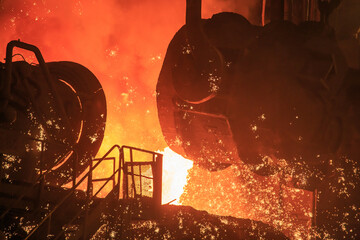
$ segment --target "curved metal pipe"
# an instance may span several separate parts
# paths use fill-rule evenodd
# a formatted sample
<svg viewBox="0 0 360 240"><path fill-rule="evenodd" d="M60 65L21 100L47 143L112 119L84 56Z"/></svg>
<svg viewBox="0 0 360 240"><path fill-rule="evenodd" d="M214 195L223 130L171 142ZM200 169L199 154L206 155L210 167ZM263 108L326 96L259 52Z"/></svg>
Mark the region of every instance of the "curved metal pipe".
<svg viewBox="0 0 360 240"><path fill-rule="evenodd" d="M19 40L12 40L7 45L6 51L5 74L5 79L4 88L3 88L0 96L4 99L0 106L0 112L5 110L11 97L11 92L12 70L12 63L13 49L16 47L30 51L34 53L36 57L40 67L44 75L45 79L51 90L55 99L55 103L56 103L59 110L59 114L63 122L64 122L68 129L70 129L70 123L60 97L57 91L49 71L45 63L45 61L40 51L36 46L22 42ZM37 109L36 102L33 102L36 111ZM74 137L69 133L69 139L72 139ZM46 124L43 125L46 126Z"/></svg>

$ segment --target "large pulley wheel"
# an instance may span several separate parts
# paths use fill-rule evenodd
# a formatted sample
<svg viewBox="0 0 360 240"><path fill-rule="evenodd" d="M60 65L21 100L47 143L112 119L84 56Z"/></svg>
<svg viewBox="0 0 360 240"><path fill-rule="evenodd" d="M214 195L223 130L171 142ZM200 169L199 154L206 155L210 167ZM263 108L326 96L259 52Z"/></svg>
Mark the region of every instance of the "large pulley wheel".
<svg viewBox="0 0 360 240"><path fill-rule="evenodd" d="M68 125L53 128L49 138L56 141L60 141L70 146L65 151L57 152L50 141L46 151L54 151L48 155L54 155L52 159L45 159L43 164L48 170L45 178L47 183L55 185L61 185L72 180L75 177L79 176L87 167L89 162L96 154L101 145L104 134L106 118L106 104L105 95L101 85L96 77L86 68L79 64L71 62L51 62L46 64L53 79L56 83L56 91L60 98L67 119Z"/></svg>

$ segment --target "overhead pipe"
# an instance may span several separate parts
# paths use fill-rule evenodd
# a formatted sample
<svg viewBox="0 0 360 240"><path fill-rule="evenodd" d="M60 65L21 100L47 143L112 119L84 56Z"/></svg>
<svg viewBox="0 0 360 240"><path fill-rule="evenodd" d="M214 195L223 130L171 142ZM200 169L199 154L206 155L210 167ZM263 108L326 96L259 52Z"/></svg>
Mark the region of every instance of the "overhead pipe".
<svg viewBox="0 0 360 240"><path fill-rule="evenodd" d="M202 1L200 0L186 0L186 25L199 25L201 21L201 11Z"/></svg>
<svg viewBox="0 0 360 240"><path fill-rule="evenodd" d="M186 101L194 103L200 103L214 97L216 93L211 90L211 84L209 84L208 75L216 75L220 81L223 70L223 58L220 52L211 42L204 29L204 24L207 22L201 18L201 14L202 0L186 0L186 7L185 43L189 49L187 55L180 55L180 57L184 59L180 62L187 62L182 67L173 74L174 78L174 86L178 93L179 97ZM199 95L199 91L203 93Z"/></svg>
<svg viewBox="0 0 360 240"><path fill-rule="evenodd" d="M284 20L284 0L270 0L270 20L273 21L280 21Z"/></svg>

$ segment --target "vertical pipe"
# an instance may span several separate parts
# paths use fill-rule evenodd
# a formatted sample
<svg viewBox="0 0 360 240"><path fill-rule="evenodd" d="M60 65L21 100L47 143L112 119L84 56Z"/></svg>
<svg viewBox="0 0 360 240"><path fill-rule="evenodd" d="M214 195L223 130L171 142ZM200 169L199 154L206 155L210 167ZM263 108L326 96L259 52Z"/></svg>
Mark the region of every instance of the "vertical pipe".
<svg viewBox="0 0 360 240"><path fill-rule="evenodd" d="M127 164L124 164L124 173L123 177L124 176L123 188L123 192L124 196L123 194L124 199L128 199L129 197L128 182L128 173L127 168L128 168Z"/></svg>
<svg viewBox="0 0 360 240"><path fill-rule="evenodd" d="M140 184L140 195L142 198L142 178L141 173L142 175L141 168L141 163L139 166L139 176L140 180L139 178Z"/></svg>
<svg viewBox="0 0 360 240"><path fill-rule="evenodd" d="M201 0L186 0L186 24L189 25L195 25L200 24L201 18Z"/></svg>
<svg viewBox="0 0 360 240"><path fill-rule="evenodd" d="M284 0L271 0L270 5L270 20L273 21L280 21L284 20Z"/></svg>
<svg viewBox="0 0 360 240"><path fill-rule="evenodd" d="M311 0L307 0L306 7L306 21L310 21L310 12Z"/></svg>
<svg viewBox="0 0 360 240"><path fill-rule="evenodd" d="M119 158L119 165L118 180L119 190L117 196L118 194L117 198L119 199L120 198L120 194L121 180L121 174L123 170L124 172L123 165L124 167L123 160L124 157L123 148L120 149ZM124 192L122 194L123 198L124 196ZM124 191L124 187L122 188L123 190ZM123 175L124 177L124 174ZM124 181L123 182L124 184Z"/></svg>
<svg viewBox="0 0 360 240"><path fill-rule="evenodd" d="M262 26L265 26L266 7L266 0L262 0L262 9L261 14Z"/></svg>
<svg viewBox="0 0 360 240"><path fill-rule="evenodd" d="M89 173L88 177L87 190L87 197L89 197L90 198L92 194L92 177L93 165L92 167L93 163L93 159L92 159L88 162L90 163L89 166Z"/></svg>
<svg viewBox="0 0 360 240"><path fill-rule="evenodd" d="M153 189L153 198L155 198L155 194L156 192L155 187L156 183L155 185L155 180L156 172L155 174L156 168L155 170L156 166L156 154L153 154L152 157L152 162L151 169L152 173L153 187L154 191Z"/></svg>
<svg viewBox="0 0 360 240"><path fill-rule="evenodd" d="M131 168L132 184L134 192L134 196L135 198L137 194L136 191L136 187L135 182L134 171L133 156L133 150L134 149L130 148L130 162L131 166L130 164Z"/></svg>
<svg viewBox="0 0 360 240"><path fill-rule="evenodd" d="M116 159L114 156L113 161L113 175L112 179L113 183L113 190L115 188L116 174L115 175L116 171Z"/></svg>
<svg viewBox="0 0 360 240"><path fill-rule="evenodd" d="M11 96L11 91L10 93L11 88L12 74L12 59L13 49L16 45L15 41L12 41L8 43L6 50L5 72L5 77L4 82L1 89L0 95L2 99L0 99L0 111L4 111L6 108L8 104L8 102Z"/></svg>
<svg viewBox="0 0 360 240"><path fill-rule="evenodd" d="M154 166L154 197L155 205L159 207L161 206L162 192L162 174L163 156L160 154L158 154L156 158L156 161L153 166Z"/></svg>
<svg viewBox="0 0 360 240"><path fill-rule="evenodd" d="M284 18L285 20L292 21L292 12L293 12L292 8L293 0L285 0L284 5Z"/></svg>

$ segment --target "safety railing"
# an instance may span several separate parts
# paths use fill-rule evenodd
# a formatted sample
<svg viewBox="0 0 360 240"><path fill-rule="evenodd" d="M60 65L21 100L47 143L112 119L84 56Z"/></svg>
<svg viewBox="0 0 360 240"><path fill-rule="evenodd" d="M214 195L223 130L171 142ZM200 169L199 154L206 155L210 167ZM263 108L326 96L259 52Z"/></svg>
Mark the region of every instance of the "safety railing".
<svg viewBox="0 0 360 240"><path fill-rule="evenodd" d="M140 177L140 189L142 189L142 179L151 179L153 183L153 196L154 204L161 206L162 176L162 154L128 146L121 147L118 145L113 145L103 157L89 161L89 170L78 182L73 181L73 185L65 197L61 199L43 219L33 228L25 239L28 239L32 236L48 221L48 229L49 231L53 214L71 197L79 186L87 179L86 198L85 207L79 210L66 225L70 225L82 216L84 216L82 234L85 238L87 231L86 226L88 213L93 204L94 200L109 182L113 181L112 195L114 199L118 199L122 198L126 199L139 196L143 196L141 193L136 195L136 178ZM93 172L102 162L113 160L113 172L110 177L102 178L93 178ZM138 166L147 165L151 166L151 170L152 177L148 177L141 172L138 174L133 170ZM152 159L149 161L135 161L134 152L146 153L150 155ZM93 191L93 182L104 182L94 194ZM119 152L118 159L118 164L116 164L116 157L108 157L116 148ZM58 239L65 233L66 229L64 227L55 237L54 239ZM129 151L129 158L126 158L125 152ZM129 186L128 181L129 176L132 180L132 182ZM123 188L122 196L120 196L120 191L121 185ZM125 166L131 169L131 171L125 170ZM130 192L135 194L129 194Z"/></svg>
<svg viewBox="0 0 360 240"><path fill-rule="evenodd" d="M112 189L115 189L116 182L116 175L115 173L117 172L116 167L116 158L114 157L107 157L102 160L104 163L105 161L109 162L111 161L113 166L112 171L112 175L108 177L93 178L95 177L93 176L97 174L93 172L91 178L91 180L93 184L97 182L101 183L102 182L106 182L106 185L102 187L104 188L105 188L108 182L112 181ZM102 159L96 159L96 158L92 160L93 163L98 161ZM100 190L99 188L98 192L95 193L95 195L100 194L102 189ZM92 186L94 190L94 188L96 187ZM101 189L102 186L100 186Z"/></svg>
<svg viewBox="0 0 360 240"><path fill-rule="evenodd" d="M114 149L118 149L119 151L119 159L121 159L121 147L118 145L114 145L114 146L110 148L106 154L93 166L92 167L93 162L89 161L89 165L90 169L89 170L77 183L73 185L69 192L64 198L60 200L56 206L54 206L52 210L41 220L37 226L33 228L25 239L25 240L30 238L48 219L48 224L51 225L51 218L55 211L64 204L66 200L70 198L79 186L87 179L88 179L87 189L86 191L87 201L85 202L89 202L95 195L92 194L92 182L91 184L92 171L97 168L100 164ZM83 210L83 209L80 210L70 222L72 222L77 219L77 215L80 215ZM116 173L120 172L120 167L116 172ZM86 206L87 210L88 206ZM47 228L50 229L50 227Z"/></svg>
<svg viewBox="0 0 360 240"><path fill-rule="evenodd" d="M150 151L132 147L128 146L123 146L124 170L124 179L123 189L124 193L124 198L148 197L152 197L156 205L161 205L162 191L162 154L156 153ZM137 153L144 154L148 156L140 156L141 160L140 162L138 156L133 156L137 154ZM150 188L145 190L144 185ZM126 153L128 150L128 159ZM150 195L151 191L153 193Z"/></svg>
<svg viewBox="0 0 360 240"><path fill-rule="evenodd" d="M69 221L68 220L67 225L71 225L75 220L79 219L81 215L85 213L85 217L83 227L83 235L85 238L87 230L86 225L89 210L93 201L98 195L105 186L111 181L113 181L113 187L115 199L119 199L120 195L119 189L121 176L121 170L123 165L123 161L121 157L122 153L122 148L118 145L114 145L102 158L94 159L90 161L88 173L84 176L79 181L75 186L77 187L88 177L88 181L86 193L87 198L86 201L85 208L79 210L77 214ZM107 178L103 178L93 179L93 172L103 161L107 161L109 160L113 160L113 171L112 175ZM116 149L120 150L119 151L119 166L116 170L116 158L107 156ZM100 181L105 181L96 192L94 195L93 191L93 182L97 182ZM64 228L55 236L54 240L58 239L65 233L66 229ZM55 212L67 199L64 199L64 201L60 203L53 209L51 214ZM74 186L71 191L75 191ZM68 198L72 195L70 194L66 198ZM92 164L96 161L95 165ZM117 178L117 184L116 181L116 176Z"/></svg>

